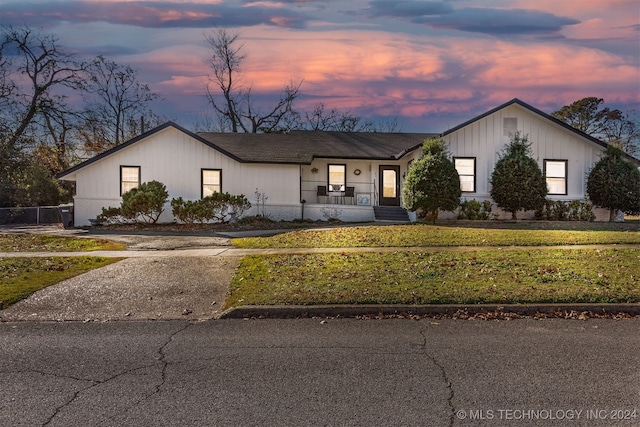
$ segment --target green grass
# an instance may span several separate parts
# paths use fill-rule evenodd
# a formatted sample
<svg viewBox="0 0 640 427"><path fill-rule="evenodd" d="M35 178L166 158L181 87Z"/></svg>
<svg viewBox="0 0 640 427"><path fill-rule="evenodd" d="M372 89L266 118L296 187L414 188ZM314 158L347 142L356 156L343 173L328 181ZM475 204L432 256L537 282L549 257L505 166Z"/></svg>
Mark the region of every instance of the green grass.
<svg viewBox="0 0 640 427"><path fill-rule="evenodd" d="M10 305L29 296L33 293L41 289L93 269L107 265L120 260L122 258L82 257L57 257L35 258L0 258L0 308Z"/></svg>
<svg viewBox="0 0 640 427"><path fill-rule="evenodd" d="M397 251L389 253L347 253L296 255L258 255L244 257L232 282L225 308L243 305L256 305L383 304L442 304L509 303L591 303L640 302L640 250L633 249L585 250L564 250L549 248L542 250L520 250L510 251L486 250L463 252L437 251Z"/></svg>
<svg viewBox="0 0 640 427"><path fill-rule="evenodd" d="M526 246L549 245L605 244L622 243L640 244L640 227L628 226L624 228L611 230L596 226L583 229L532 229L522 225L518 228L478 228L474 226L451 226L416 224L412 225L343 227L320 230L311 229L286 233L270 237L263 237L234 239L233 244L242 248L302 248L325 247L414 247L437 246ZM483 222L490 225L492 222Z"/></svg>
<svg viewBox="0 0 640 427"><path fill-rule="evenodd" d="M85 238L75 238L59 236L27 234L0 234L0 252L67 252L86 251L109 250L123 250L126 246L123 244L104 240Z"/></svg>

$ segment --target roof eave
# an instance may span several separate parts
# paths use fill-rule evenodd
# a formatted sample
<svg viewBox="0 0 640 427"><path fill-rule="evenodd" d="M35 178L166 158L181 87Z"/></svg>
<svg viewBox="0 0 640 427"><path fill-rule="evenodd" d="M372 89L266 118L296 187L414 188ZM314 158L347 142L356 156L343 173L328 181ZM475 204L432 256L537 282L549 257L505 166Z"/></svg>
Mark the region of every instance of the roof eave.
<svg viewBox="0 0 640 427"><path fill-rule="evenodd" d="M605 148L609 147L607 143L596 138L582 131L577 129L562 121L524 102L517 98L515 98L495 108L442 133L441 136L443 137L469 125L511 105L516 104L572 132L591 142ZM624 152L626 158L639 165L640 165L640 160Z"/></svg>
<svg viewBox="0 0 640 427"><path fill-rule="evenodd" d="M162 131L170 127L182 132L204 144L239 162L246 162L246 160L239 158L233 154L228 152L194 133L173 122L169 121L152 129L108 150L80 163L56 175L56 178L63 180L70 175L100 160L128 147L152 135Z"/></svg>

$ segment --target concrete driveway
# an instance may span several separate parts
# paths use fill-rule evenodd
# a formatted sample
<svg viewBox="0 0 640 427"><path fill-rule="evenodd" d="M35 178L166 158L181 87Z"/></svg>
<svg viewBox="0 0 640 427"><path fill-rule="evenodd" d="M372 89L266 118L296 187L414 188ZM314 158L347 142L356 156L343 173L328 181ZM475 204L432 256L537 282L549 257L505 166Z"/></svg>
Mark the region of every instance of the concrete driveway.
<svg viewBox="0 0 640 427"><path fill-rule="evenodd" d="M107 239L126 243L129 250L148 251L148 257L138 252L136 256L83 274L38 291L28 298L0 311L0 321L34 320L39 321L85 321L178 319L189 320L205 320L215 318L221 313L228 287L240 257L228 256L224 257L204 256L200 254L228 248L230 239L225 237L196 235L120 234L109 233L96 235L79 230L66 230L55 227L31 227L19 229L13 228L10 232L42 233ZM177 256L165 255L175 250Z"/></svg>

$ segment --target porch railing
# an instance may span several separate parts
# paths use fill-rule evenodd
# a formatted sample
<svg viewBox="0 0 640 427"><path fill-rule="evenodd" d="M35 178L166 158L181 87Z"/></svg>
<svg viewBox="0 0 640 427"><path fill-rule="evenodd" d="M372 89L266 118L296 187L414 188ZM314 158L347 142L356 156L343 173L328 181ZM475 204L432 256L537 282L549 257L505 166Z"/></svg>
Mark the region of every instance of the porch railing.
<svg viewBox="0 0 640 427"><path fill-rule="evenodd" d="M354 187L354 197L345 197L345 191L331 191L326 181L307 181L301 180L301 192L300 199L305 201L308 204L338 204L369 205L373 206L375 203L375 186L373 182L360 182L348 181L345 186ZM323 196L318 194L318 187L327 187L327 195Z"/></svg>

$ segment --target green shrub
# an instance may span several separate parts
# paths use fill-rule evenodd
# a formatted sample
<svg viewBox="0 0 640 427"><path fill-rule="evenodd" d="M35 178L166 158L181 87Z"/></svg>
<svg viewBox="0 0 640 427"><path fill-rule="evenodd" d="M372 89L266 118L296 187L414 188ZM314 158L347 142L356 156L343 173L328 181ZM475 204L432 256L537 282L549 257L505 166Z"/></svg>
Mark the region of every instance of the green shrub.
<svg viewBox="0 0 640 427"><path fill-rule="evenodd" d="M610 210L610 222L614 219L616 211L620 210L631 215L640 214L640 171L632 164L624 158L624 153L619 149L611 145L606 150L603 157L596 163L589 173L587 181L587 193L591 201L596 205Z"/></svg>
<svg viewBox="0 0 640 427"><path fill-rule="evenodd" d="M157 181L150 181L130 190L122 195L122 199L121 210L122 216L135 222L156 223L164 209L164 205L167 201L168 197L168 193L165 185Z"/></svg>
<svg viewBox="0 0 640 427"><path fill-rule="evenodd" d="M244 225L250 225L271 224L275 223L275 221L265 216L259 215L254 216L249 216L243 217L239 219L238 223ZM303 222L307 222L310 220L302 220ZM295 222L300 220L293 220Z"/></svg>
<svg viewBox="0 0 640 427"><path fill-rule="evenodd" d="M215 193L211 195L195 201L184 201L181 197L172 199L171 203L173 215L180 221L186 223L192 223L196 222L201 223L212 222L227 223L237 219L242 216L244 212L251 208L251 205L244 195L232 195L228 193Z"/></svg>
<svg viewBox="0 0 640 427"><path fill-rule="evenodd" d="M465 220L487 220L491 217L492 206L491 202L487 200L480 202L474 199L463 201L460 206L460 210L457 218Z"/></svg>
<svg viewBox="0 0 640 427"><path fill-rule="evenodd" d="M536 211L535 218L553 221L591 221L595 220L595 216L593 212L592 206L590 203L577 200L567 201L545 200L544 206Z"/></svg>
<svg viewBox="0 0 640 427"><path fill-rule="evenodd" d="M578 219L581 221L594 221L596 217L593 211L593 207L591 203L585 202L581 202L580 207L581 205L580 211L578 215Z"/></svg>
<svg viewBox="0 0 640 427"><path fill-rule="evenodd" d="M181 222L189 224L198 223L205 223L211 220L211 214L207 209L206 205L201 200L191 201L184 201L181 197L172 199L171 203L173 216Z"/></svg>
<svg viewBox="0 0 640 427"><path fill-rule="evenodd" d="M247 210L251 208L251 204L244 195L232 195L228 193L215 193L210 196L204 198L208 206L213 211L213 220L216 222L227 223L236 220L244 214Z"/></svg>
<svg viewBox="0 0 640 427"><path fill-rule="evenodd" d="M537 210L543 208L547 192L546 181L536 161L531 156L531 145L527 136L521 137L519 133L516 133L501 155L491 176L491 197L499 207L512 214L512 219L517 219L517 210Z"/></svg>
<svg viewBox="0 0 640 427"><path fill-rule="evenodd" d="M98 224L117 224L121 223L126 222L123 216L119 207L110 207L106 208L102 207L102 213L98 215L96 219Z"/></svg>
<svg viewBox="0 0 640 427"><path fill-rule="evenodd" d="M424 154L412 164L407 174L403 190L403 199L404 207L410 211L415 211L420 219L426 218L436 222L439 210L453 211L459 206L461 193L459 175L445 148L445 142L440 138L426 140L423 146Z"/></svg>
<svg viewBox="0 0 640 427"><path fill-rule="evenodd" d="M164 205L168 198L168 193L165 185L157 181L151 181L143 184L127 192L122 195L122 202L120 207L114 207L102 208L102 213L96 218L98 223L109 224L140 222L152 223L156 223L164 209Z"/></svg>

